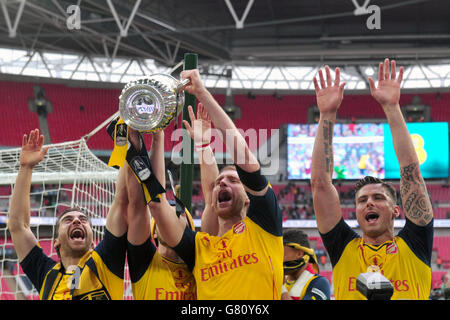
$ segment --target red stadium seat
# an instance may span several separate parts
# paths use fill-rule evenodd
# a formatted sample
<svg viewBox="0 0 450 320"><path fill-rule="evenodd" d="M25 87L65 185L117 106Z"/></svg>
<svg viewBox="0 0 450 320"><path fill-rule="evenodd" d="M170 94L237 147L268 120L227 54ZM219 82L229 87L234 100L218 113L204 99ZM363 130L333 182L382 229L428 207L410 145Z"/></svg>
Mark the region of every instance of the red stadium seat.
<svg viewBox="0 0 450 320"><path fill-rule="evenodd" d="M434 239L433 244L433 248L437 250L437 253L444 263L446 262L450 262L450 236L435 236Z"/></svg>
<svg viewBox="0 0 450 320"><path fill-rule="evenodd" d="M118 110L118 99L121 89L88 88L74 87L62 84L40 83L45 92L46 98L52 102L53 112L48 114L49 125L52 142L59 142L77 139L93 130L107 118ZM266 129L270 137L270 129L279 129L283 124L292 123L307 123L307 108L316 104L315 95L284 95L281 100L271 95L257 95L253 100L242 94L234 94L234 103L241 108L241 118L235 120L236 126L244 130L253 129ZM0 94L3 98L0 103L5 121L11 125L0 129L0 146L19 146L21 141L16 132L26 132L39 126L37 115L28 110L28 99L33 97L33 83L27 83L0 81ZM338 114L338 118L385 118L382 110L370 95L346 95ZM434 121L448 121L450 117L450 111L447 107L450 93L441 93L439 100L434 93L425 93L420 95L422 103L431 105L431 116ZM98 133L89 141L91 149L106 150L112 150L111 140L106 134ZM403 94L401 98L401 105L405 105L410 103L414 94ZM225 102L225 95L219 94L214 96L222 106ZM166 139L165 150L170 151L175 144ZM170 135L173 130L173 124L166 129L166 135ZM257 145L265 143L262 138ZM80 106L84 107L83 111Z"/></svg>
<svg viewBox="0 0 450 320"><path fill-rule="evenodd" d="M1 287L0 294L0 300L16 300L14 294L11 294L12 290L10 289L8 284L1 271L0 269L0 289Z"/></svg>
<svg viewBox="0 0 450 320"><path fill-rule="evenodd" d="M442 284L442 276L443 276L449 272L447 271L433 271L432 274L432 289L436 288L440 288L440 287Z"/></svg>
<svg viewBox="0 0 450 320"><path fill-rule="evenodd" d="M3 99L0 99L0 110L2 110L2 124L9 124L7 125L2 125L0 129L0 147L9 146L20 146L22 134L35 128L39 128L39 125L37 115L29 111L28 102L28 98L33 97L33 84L29 83L10 82L0 81L0 95Z"/></svg>

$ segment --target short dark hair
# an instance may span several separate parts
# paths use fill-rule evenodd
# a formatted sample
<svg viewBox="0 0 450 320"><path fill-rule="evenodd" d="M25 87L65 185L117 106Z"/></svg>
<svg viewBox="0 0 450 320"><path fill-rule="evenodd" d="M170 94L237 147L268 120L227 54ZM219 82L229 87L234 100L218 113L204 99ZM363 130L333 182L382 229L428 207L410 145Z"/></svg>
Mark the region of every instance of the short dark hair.
<svg viewBox="0 0 450 320"><path fill-rule="evenodd" d="M311 248L308 238L308 236L306 233L299 229L289 229L283 232L283 243L294 243L298 244L303 247L310 248Z"/></svg>
<svg viewBox="0 0 450 320"><path fill-rule="evenodd" d="M64 210L58 215L53 233L53 239L57 238L59 234L59 227L61 220L63 216L70 212L75 212L73 211L81 212L86 215L87 218L92 228L92 221L91 221L89 213L85 209L75 206L76 207L71 207ZM59 248L54 248L57 254L59 258L60 256Z"/></svg>
<svg viewBox="0 0 450 320"><path fill-rule="evenodd" d="M58 215L55 225L53 236L54 239L58 237L58 231L60 222L63 216L70 212L77 211L77 212L81 212L86 215L90 224L92 225L92 223L89 214L85 209L78 207L74 206L76 207L71 207L64 210Z"/></svg>
<svg viewBox="0 0 450 320"><path fill-rule="evenodd" d="M391 197L394 202L394 204L397 204L397 194L396 190L393 185L388 182L384 181L381 179L371 176L365 176L365 177L359 180L355 185L355 196L361 188L367 185L372 184L381 184L389 193Z"/></svg>

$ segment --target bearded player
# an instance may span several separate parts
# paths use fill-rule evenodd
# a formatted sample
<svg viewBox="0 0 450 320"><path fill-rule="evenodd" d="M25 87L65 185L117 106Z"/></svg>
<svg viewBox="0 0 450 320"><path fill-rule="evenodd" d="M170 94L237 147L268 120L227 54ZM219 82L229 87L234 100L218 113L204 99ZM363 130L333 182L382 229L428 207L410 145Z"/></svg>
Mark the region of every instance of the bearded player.
<svg viewBox="0 0 450 320"><path fill-rule="evenodd" d="M208 113L214 126L226 137L224 141L235 165L224 168L214 180L211 198L211 209L218 218L218 234L212 235L206 232L194 232L188 228L181 228L170 213L170 207L164 194L161 195L161 202L151 201L149 205L161 233L166 241L183 259L192 271L196 280L198 299L280 299L283 280L283 252L281 211L278 205L276 197L266 178L260 172L260 166L254 155L250 151L245 140L239 132L232 121L203 85L198 70L182 71L181 77L190 79L190 84L184 89L196 97ZM154 172L162 186L165 182L164 170Z"/></svg>
<svg viewBox="0 0 450 320"><path fill-rule="evenodd" d="M19 170L11 199L8 227L20 263L23 270L40 294L40 300L121 300L123 296L123 281L126 247L126 229L122 228L117 221L122 219L123 212L127 210L125 183L123 171L119 172L116 194L106 220L106 228L103 240L94 248L92 225L88 214L81 208L70 208L62 212L57 219L53 244L60 261L56 261L45 255L30 227L30 192L32 173L35 166L44 159L49 147L43 147L44 138L36 128L27 135L23 136Z"/></svg>

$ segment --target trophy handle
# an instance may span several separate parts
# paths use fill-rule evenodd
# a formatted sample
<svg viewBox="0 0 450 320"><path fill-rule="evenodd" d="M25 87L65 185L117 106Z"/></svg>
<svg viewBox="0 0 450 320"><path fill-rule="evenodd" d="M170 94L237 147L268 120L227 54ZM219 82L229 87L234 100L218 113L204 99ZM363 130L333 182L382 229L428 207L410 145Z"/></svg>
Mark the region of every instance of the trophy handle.
<svg viewBox="0 0 450 320"><path fill-rule="evenodd" d="M189 84L190 83L190 79L185 79L179 83L176 87L175 90L177 93L183 90L185 86Z"/></svg>

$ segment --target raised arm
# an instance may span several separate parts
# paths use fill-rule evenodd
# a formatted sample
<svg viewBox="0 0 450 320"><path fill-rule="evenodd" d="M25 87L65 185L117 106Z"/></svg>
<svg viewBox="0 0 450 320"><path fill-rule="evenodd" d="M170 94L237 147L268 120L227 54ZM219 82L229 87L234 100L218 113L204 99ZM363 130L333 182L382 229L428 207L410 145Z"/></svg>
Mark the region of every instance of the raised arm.
<svg viewBox="0 0 450 320"><path fill-rule="evenodd" d="M315 77L314 82L318 109L319 107L320 116L313 149L311 173L311 180L314 208L319 232L323 234L328 232L338 223L342 216L339 197L336 188L332 185L333 163L333 145L332 147L334 125L336 120L337 111L343 99L343 94L345 83L340 84L340 69L336 68L335 80L333 84L330 70L327 65L325 68L326 76L326 82L324 79L322 70L319 70L320 85Z"/></svg>
<svg viewBox="0 0 450 320"><path fill-rule="evenodd" d="M20 155L20 165L11 199L8 226L11 236L19 261L20 263L38 242L30 227L30 193L32 173L34 166L44 159L49 147L43 147L44 141L44 136L40 134L39 129L31 130L28 136L25 134L22 139L22 149Z"/></svg>
<svg viewBox="0 0 450 320"><path fill-rule="evenodd" d="M177 215L175 213L175 207L170 205L166 198L166 194L162 193L159 200L157 199L150 202L149 206L152 217L155 219L159 231L167 244L171 247L175 247L180 241L183 235L184 228L178 221ZM153 135L151 160L153 172L161 185L165 188L166 182L165 175L164 148L164 133L162 130Z"/></svg>
<svg viewBox="0 0 450 320"><path fill-rule="evenodd" d="M146 241L147 241L150 236L150 213L144 197L142 187L133 173L130 167L127 164L127 187L129 203L128 208L128 241L134 245L140 245ZM152 167L152 171L156 174L160 172L164 172L164 132L160 131L153 134L150 150L150 163ZM141 148L137 131L130 128L130 141L137 150ZM160 185L165 186L165 181Z"/></svg>
<svg viewBox="0 0 450 320"><path fill-rule="evenodd" d="M192 126L185 119L183 122L191 137L194 141L195 148L198 154L200 164L201 180L201 186L205 204L201 220L201 230L215 236L219 230L219 226L217 214L212 209L212 192L214 185L214 183L219 174L218 167L212 150L209 145L211 142L211 121L208 114L200 102L197 109L197 119L195 116L192 108L190 105L188 108L190 119Z"/></svg>
<svg viewBox="0 0 450 320"><path fill-rule="evenodd" d="M257 159L250 150L244 138L237 129L234 123L231 119L217 102L208 90L203 85L199 72L196 70L186 70L181 73L182 78L188 78L191 80L189 85L185 87L186 91L196 96L197 99L201 102L208 113L216 129L217 129L222 133L227 150L236 165L246 172L251 173L256 172L260 169L260 165ZM268 189L267 185L263 190L255 191L245 186L246 191L254 195L264 195Z"/></svg>
<svg viewBox="0 0 450 320"><path fill-rule="evenodd" d="M106 221L106 228L110 233L116 237L120 237L126 233L127 229L127 225L126 214L128 204L128 200L126 184L126 172L127 168L126 163L120 168L118 175L116 185L116 190L114 199L107 216Z"/></svg>
<svg viewBox="0 0 450 320"><path fill-rule="evenodd" d="M403 208L407 217L414 223L421 226L425 226L432 220L433 216L432 208L424 180L421 174L417 155L399 105L400 93L400 88L403 77L403 67L401 67L397 78L395 59L389 63L389 58L379 64L378 83L377 87L373 79L369 78L371 94L382 107L386 115L387 120L391 130L394 148L400 167L400 190Z"/></svg>

